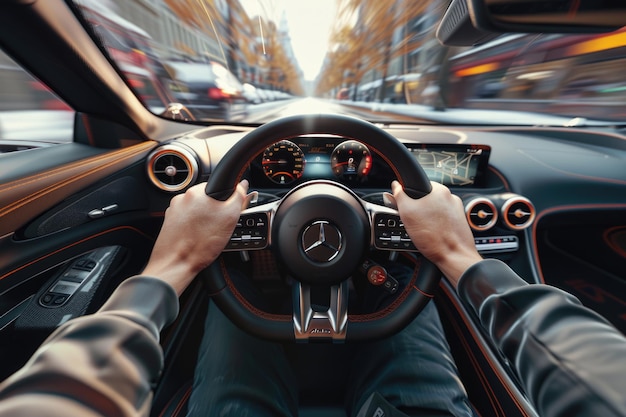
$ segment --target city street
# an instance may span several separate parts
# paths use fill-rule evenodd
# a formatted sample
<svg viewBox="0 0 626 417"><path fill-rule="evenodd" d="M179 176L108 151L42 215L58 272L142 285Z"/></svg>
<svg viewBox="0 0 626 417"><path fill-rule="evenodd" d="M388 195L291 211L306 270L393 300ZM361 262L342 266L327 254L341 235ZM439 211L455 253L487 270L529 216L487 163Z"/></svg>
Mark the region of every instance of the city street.
<svg viewBox="0 0 626 417"><path fill-rule="evenodd" d="M373 122L423 123L427 124L488 125L516 124L521 125L556 125L563 126L605 124L605 122L596 122L587 119L519 111L457 108L450 108L442 111L426 105L362 102L329 100L310 97L306 97L248 106L248 113L244 121L251 123L263 123L277 118L299 114L309 114L332 113L364 118Z"/></svg>
<svg viewBox="0 0 626 417"><path fill-rule="evenodd" d="M517 111L449 108L444 111L439 111L425 105L340 101L306 97L299 97L291 99L248 105L247 113L231 122L257 123L261 124L282 117L305 114L320 114L329 113L340 114L362 118L375 122L470 125L497 125L514 123L520 125L548 125L569 126L603 124L589 119L568 117ZM18 111L0 112L0 138L6 148L3 152L25 147L37 147L70 141L74 121L73 112L56 110L38 110L34 111Z"/></svg>
<svg viewBox="0 0 626 417"><path fill-rule="evenodd" d="M262 123L276 118L289 116L299 114L337 113L349 115L354 113L350 109L335 102L308 97L306 98L295 98L281 101L264 103L248 106L248 114L245 118L246 122L257 123Z"/></svg>

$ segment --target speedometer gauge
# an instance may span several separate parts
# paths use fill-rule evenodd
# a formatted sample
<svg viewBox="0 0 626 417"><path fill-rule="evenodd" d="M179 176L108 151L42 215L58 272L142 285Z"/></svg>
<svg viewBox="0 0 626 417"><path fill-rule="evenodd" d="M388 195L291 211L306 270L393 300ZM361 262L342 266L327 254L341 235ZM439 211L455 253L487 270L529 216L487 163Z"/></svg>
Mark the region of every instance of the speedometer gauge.
<svg viewBox="0 0 626 417"><path fill-rule="evenodd" d="M354 140L348 140L335 147L331 155L331 167L335 176L345 179L352 179L366 177L369 173L372 166L372 157L368 148L363 144Z"/></svg>
<svg viewBox="0 0 626 417"><path fill-rule="evenodd" d="M262 164L265 175L271 180L278 184L288 184L298 179L302 176L305 162L303 152L297 145L290 141L284 140L271 145L264 151L262 159Z"/></svg>

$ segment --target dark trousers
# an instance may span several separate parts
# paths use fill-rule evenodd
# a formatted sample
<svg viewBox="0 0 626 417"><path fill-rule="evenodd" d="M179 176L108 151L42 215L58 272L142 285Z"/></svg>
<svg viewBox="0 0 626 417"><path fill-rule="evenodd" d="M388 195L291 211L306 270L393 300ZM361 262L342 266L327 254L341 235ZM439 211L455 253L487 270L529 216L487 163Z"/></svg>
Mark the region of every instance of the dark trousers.
<svg viewBox="0 0 626 417"><path fill-rule="evenodd" d="M334 377L344 382L344 406L348 416L355 416L371 393L377 392L399 410L411 416L473 416L464 388L461 383L447 343L435 305L431 301L416 319L400 333L386 339L369 343L345 345L340 349L348 360L343 360L339 369L333 366L333 373L315 377L315 384L332 384ZM292 358L302 355L292 353L298 348L262 340L249 335L235 326L211 302L196 368L192 394L189 403L189 416L298 416L299 387L312 381L301 382L310 375L298 369ZM314 364L323 362L325 358L317 358L309 362L315 368L324 369ZM314 350L317 345L307 345L309 350Z"/></svg>

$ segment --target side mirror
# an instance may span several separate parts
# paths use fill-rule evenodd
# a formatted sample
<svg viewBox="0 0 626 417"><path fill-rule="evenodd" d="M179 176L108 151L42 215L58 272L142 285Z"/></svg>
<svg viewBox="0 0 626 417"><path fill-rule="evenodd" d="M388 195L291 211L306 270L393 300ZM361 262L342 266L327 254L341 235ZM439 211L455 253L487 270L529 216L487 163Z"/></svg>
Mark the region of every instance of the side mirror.
<svg viewBox="0 0 626 417"><path fill-rule="evenodd" d="M622 0L452 0L437 30L437 37L443 44L451 46L469 46L484 43L503 33L598 33L614 31L626 25L626 2Z"/></svg>

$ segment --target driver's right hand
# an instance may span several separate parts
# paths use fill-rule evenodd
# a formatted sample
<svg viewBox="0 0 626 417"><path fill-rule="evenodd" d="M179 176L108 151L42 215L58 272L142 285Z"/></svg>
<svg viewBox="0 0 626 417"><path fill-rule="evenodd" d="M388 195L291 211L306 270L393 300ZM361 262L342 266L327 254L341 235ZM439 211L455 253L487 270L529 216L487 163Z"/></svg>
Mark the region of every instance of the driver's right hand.
<svg viewBox="0 0 626 417"><path fill-rule="evenodd" d="M456 287L459 279L463 273L471 266L482 259L475 246L473 235L466 219L461 199L457 196L452 194L448 188L441 184L432 181L432 191L427 195L419 199L413 199L406 194L398 181L393 181L391 186L400 216L409 235L418 250L423 255L436 265L448 280Z"/></svg>

